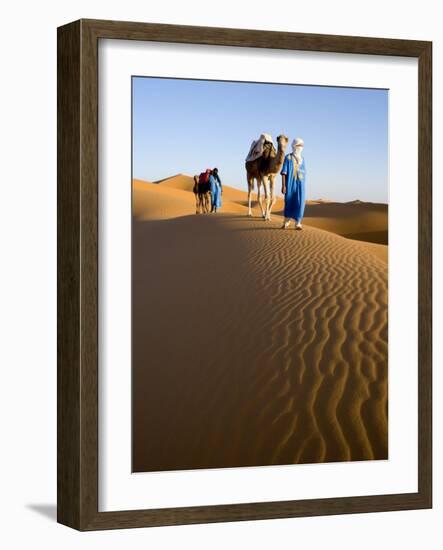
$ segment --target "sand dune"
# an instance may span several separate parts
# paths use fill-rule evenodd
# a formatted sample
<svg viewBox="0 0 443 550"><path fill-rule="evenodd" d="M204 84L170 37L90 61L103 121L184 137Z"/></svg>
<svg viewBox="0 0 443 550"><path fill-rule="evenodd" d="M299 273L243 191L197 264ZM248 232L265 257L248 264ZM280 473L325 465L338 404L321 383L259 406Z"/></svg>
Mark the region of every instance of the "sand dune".
<svg viewBox="0 0 443 550"><path fill-rule="evenodd" d="M329 231L307 226L303 232L279 229L282 219L276 215L271 223L245 216L246 211L225 186L223 214L194 216L194 195L175 185L186 180L176 181L174 185L152 184L134 181L133 268L133 470L146 471L360 460L387 459L387 265L382 252L388 247L346 239Z"/></svg>
<svg viewBox="0 0 443 550"><path fill-rule="evenodd" d="M348 238L388 245L388 206L385 204L369 203L356 200L345 203L326 202L320 203L308 203L306 207L304 223L310 225L327 230L339 234Z"/></svg>
<svg viewBox="0 0 443 550"><path fill-rule="evenodd" d="M186 185L190 182L184 178L174 179L172 185L166 184L162 184L158 185L140 180L133 180L133 213L135 218L151 220L158 219L170 219L195 213L195 197L192 191L193 185L192 177L187 179L192 181L191 193L186 189ZM246 208L240 204L230 201L228 192L225 191L223 197L224 210L228 211L232 213L246 214Z"/></svg>
<svg viewBox="0 0 443 550"><path fill-rule="evenodd" d="M159 184L163 187L168 187L181 190L192 191L194 183L193 177L182 174L177 174L177 175L159 180L158 180L153 183Z"/></svg>

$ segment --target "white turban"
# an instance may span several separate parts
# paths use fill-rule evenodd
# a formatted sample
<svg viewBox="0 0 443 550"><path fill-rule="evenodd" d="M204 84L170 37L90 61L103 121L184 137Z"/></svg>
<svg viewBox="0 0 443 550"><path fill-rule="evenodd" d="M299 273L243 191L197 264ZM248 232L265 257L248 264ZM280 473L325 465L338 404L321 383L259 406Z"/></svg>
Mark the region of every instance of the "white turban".
<svg viewBox="0 0 443 550"><path fill-rule="evenodd" d="M304 147L304 142L302 138L298 137L294 139L292 143L292 148L295 149L295 147L299 146Z"/></svg>
<svg viewBox="0 0 443 550"><path fill-rule="evenodd" d="M293 155L299 165L302 161L301 149L304 147L304 142L302 138L297 137L293 140L292 145Z"/></svg>

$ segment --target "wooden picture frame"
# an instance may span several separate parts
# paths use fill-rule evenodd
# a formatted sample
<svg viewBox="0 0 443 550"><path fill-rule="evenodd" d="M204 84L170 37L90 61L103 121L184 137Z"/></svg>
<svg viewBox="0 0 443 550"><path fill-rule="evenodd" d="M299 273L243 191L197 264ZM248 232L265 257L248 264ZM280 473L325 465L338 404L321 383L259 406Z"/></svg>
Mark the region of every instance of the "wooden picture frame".
<svg viewBox="0 0 443 550"><path fill-rule="evenodd" d="M80 530L90 530L325 515L428 508L432 507L432 424L431 420L432 270L432 42L216 28L92 20L80 20L58 28L58 484L58 522ZM295 50L411 57L418 58L419 114L419 261L418 454L418 491L414 493L289 501L108 512L98 512L98 183L98 40L116 39Z"/></svg>

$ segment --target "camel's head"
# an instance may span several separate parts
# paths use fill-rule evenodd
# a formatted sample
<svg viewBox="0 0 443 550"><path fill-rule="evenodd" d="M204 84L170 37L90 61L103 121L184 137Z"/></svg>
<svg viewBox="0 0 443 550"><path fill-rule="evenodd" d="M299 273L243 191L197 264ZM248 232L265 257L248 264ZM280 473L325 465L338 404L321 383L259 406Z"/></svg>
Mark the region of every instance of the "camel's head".
<svg viewBox="0 0 443 550"><path fill-rule="evenodd" d="M289 141L288 137L284 135L279 135L277 138L277 142L280 149L284 151L285 151Z"/></svg>

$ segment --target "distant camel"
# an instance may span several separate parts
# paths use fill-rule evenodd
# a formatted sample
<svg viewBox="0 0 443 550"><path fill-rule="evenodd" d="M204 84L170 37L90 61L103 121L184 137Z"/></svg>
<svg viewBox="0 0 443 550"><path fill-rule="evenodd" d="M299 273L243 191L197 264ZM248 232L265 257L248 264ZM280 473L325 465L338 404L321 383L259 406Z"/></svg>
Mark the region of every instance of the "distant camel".
<svg viewBox="0 0 443 550"><path fill-rule="evenodd" d="M277 137L278 148L275 154L275 149L272 143L266 142L263 149L263 156L251 161L246 161L245 166L247 174L248 190L248 216L252 216L251 201L252 203L252 193L254 189L254 179L257 183L257 199L262 213L262 217L266 220L271 220L271 211L276 201L274 191L276 175L280 172L284 162L285 152L288 142L288 137L281 135ZM262 204L261 191L263 185L266 203L266 208L264 209Z"/></svg>
<svg viewBox="0 0 443 550"><path fill-rule="evenodd" d="M196 214L204 213L208 213L209 211L210 200L209 195L209 186L206 184L199 184L199 176L194 174L194 182L193 191L195 196L196 204Z"/></svg>

